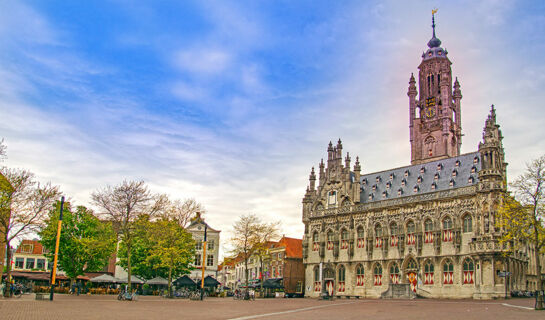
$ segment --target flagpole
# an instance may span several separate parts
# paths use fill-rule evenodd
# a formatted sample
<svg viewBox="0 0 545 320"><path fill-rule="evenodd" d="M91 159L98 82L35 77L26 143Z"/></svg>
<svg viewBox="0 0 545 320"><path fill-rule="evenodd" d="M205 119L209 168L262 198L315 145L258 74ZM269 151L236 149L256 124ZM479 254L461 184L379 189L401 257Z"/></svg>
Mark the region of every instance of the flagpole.
<svg viewBox="0 0 545 320"><path fill-rule="evenodd" d="M205 265L206 258L207 238L207 225L205 224L204 234L203 251L202 264L201 268L202 272L201 281L201 300L205 299L204 298L204 285Z"/></svg>

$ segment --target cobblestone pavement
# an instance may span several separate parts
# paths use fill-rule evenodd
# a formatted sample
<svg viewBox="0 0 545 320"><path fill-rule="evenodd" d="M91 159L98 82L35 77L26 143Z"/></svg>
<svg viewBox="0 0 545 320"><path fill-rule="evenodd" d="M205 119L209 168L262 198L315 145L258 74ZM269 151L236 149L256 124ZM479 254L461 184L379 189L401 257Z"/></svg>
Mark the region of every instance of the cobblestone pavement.
<svg viewBox="0 0 545 320"><path fill-rule="evenodd" d="M41 319L132 319L235 319L239 320L250 319L310 319L314 320L327 319L339 320L344 319L461 319L465 320L474 319L545 319L545 311L532 311L534 300L526 299L493 300L489 301L420 299L416 300L347 300L321 301L313 299L258 299L254 301L236 301L230 298L208 298L204 301L190 301L185 299L173 300L156 297L140 297L138 301L117 301L115 296L81 296L55 295L55 301L35 301L33 295L26 295L19 299L0 299L0 319Z"/></svg>

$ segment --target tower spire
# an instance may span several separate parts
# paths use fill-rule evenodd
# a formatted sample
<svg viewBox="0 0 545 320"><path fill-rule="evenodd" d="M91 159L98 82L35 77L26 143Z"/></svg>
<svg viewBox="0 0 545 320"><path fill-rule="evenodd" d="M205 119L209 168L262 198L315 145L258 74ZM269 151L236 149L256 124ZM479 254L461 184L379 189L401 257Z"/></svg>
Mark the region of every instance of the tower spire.
<svg viewBox="0 0 545 320"><path fill-rule="evenodd" d="M435 23L434 16L436 12L437 14L438 9L433 9L432 12L432 22L433 36L431 37L436 38L435 31Z"/></svg>

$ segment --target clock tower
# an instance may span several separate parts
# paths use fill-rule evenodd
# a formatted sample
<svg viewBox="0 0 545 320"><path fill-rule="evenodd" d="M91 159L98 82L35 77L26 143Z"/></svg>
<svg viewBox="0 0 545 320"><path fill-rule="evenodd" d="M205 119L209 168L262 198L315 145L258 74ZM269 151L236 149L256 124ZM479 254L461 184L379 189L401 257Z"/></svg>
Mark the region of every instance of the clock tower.
<svg viewBox="0 0 545 320"><path fill-rule="evenodd" d="M441 41L436 37L435 30L434 11L432 17L433 36L427 44L429 48L422 56L422 61L418 68L418 88L419 94L417 99L416 81L414 75L410 77L408 93L409 98L410 120L411 164L419 164L450 157L454 157L460 155L461 139L461 118L460 101L462 97L459 83L456 77L453 85L451 62L447 56L448 52L441 47Z"/></svg>

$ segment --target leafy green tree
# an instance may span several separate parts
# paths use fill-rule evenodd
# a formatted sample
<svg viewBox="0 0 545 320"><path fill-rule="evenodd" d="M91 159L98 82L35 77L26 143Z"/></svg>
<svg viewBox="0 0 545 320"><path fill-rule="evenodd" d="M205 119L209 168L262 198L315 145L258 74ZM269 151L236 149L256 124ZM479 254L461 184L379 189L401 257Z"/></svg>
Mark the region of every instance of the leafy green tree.
<svg viewBox="0 0 545 320"><path fill-rule="evenodd" d="M67 202L63 214L62 230L59 247L58 264L59 268L63 270L72 282L79 276L87 272L96 272L101 270L107 265L110 258L115 249L116 243L116 237L112 227L111 222L101 221L94 215L92 211L83 206L78 206L74 213ZM51 211L45 227L39 234L42 239L42 244L49 251L48 258L53 259L54 255L56 240L58 220L59 219L60 203L57 203L57 209Z"/></svg>
<svg viewBox="0 0 545 320"><path fill-rule="evenodd" d="M152 223L148 215L142 215L133 223L133 234L131 246L131 265L132 273L137 276L144 279L149 279L160 276L165 278L168 273L168 269L160 267L160 260L151 257L153 249L153 245L148 232ZM128 254L126 242L120 242L117 256L119 259L118 265L125 269L128 269Z"/></svg>
<svg viewBox="0 0 545 320"><path fill-rule="evenodd" d="M166 195L154 194L150 192L144 181L125 181L114 187L108 186L91 194L93 204L97 206L101 213L105 218L113 223L118 239L121 240L126 249L127 259L126 269L128 274L127 279L127 286L129 291L131 291L132 259L133 240L135 227L134 224L140 217L146 215L151 217L163 213L168 209L170 202Z"/></svg>
<svg viewBox="0 0 545 320"><path fill-rule="evenodd" d="M194 256L195 244L190 233L180 226L177 220L161 219L157 221L151 221L149 216L143 215L134 224L131 248L131 263L133 274L149 280L154 277L160 276L168 279L169 294L171 294L172 280L173 277L189 273L192 268L190 265ZM128 261L127 246L122 241L118 253L120 266L127 269Z"/></svg>
<svg viewBox="0 0 545 320"><path fill-rule="evenodd" d="M510 242L515 244L520 243L528 244L534 248L535 272L537 279L538 290L543 291L542 270L540 256L545 253L545 155L528 164L525 172L518 177L515 181L510 184L512 195L506 195L499 211L501 226L504 232L502 240ZM540 300L536 305L536 309L543 309L543 305Z"/></svg>
<svg viewBox="0 0 545 320"><path fill-rule="evenodd" d="M151 223L150 229L147 231L153 245L153 249L147 260L159 262L158 267L168 269L168 288L169 296L172 296L172 277L188 273L191 269L190 264L194 256L195 248L195 243L190 233L180 226L177 221L167 220L161 220Z"/></svg>
<svg viewBox="0 0 545 320"><path fill-rule="evenodd" d="M34 174L26 170L18 169L0 168L1 174L8 180L3 183L2 195L0 198L0 235L6 248L10 248L12 240L19 239L26 235L39 231L48 215L49 212L61 194L58 187L54 186L49 183L41 184L36 181ZM11 266L8 262L6 266L6 281L10 278ZM7 250L6 255L6 261L11 261L11 250ZM9 291L5 291L5 296L9 295ZM4 271L0 269L0 277Z"/></svg>

